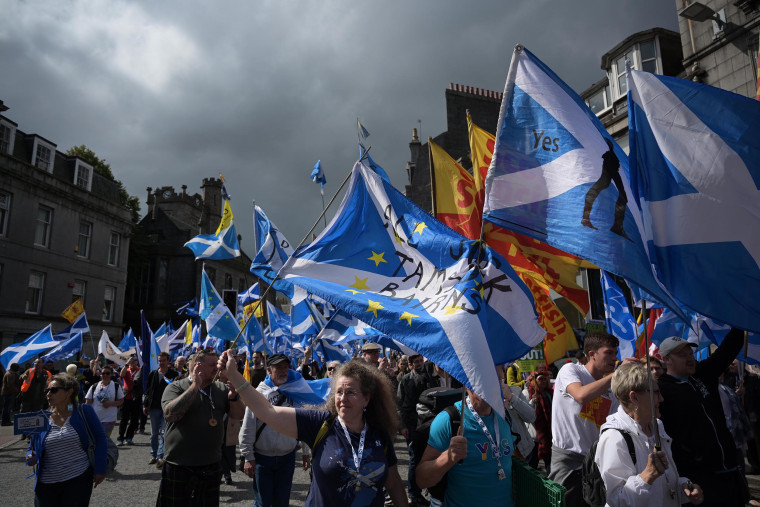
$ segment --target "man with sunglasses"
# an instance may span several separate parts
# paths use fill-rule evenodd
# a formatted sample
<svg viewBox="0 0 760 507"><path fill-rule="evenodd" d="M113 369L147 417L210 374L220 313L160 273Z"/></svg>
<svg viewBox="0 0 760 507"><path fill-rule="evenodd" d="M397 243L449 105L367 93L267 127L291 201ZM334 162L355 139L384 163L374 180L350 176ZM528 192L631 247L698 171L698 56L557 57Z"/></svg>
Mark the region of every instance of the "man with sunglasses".
<svg viewBox="0 0 760 507"><path fill-rule="evenodd" d="M743 479L738 469L733 439L727 427L719 392L719 376L726 370L743 346L743 331L733 328L711 356L699 362L693 357L696 345L678 337L669 337L661 343L659 350L667 371L658 381L661 395L665 399L660 406L661 419L667 432L673 439L672 445L673 457L680 474L699 484L704 492L704 506L743 506L748 499L744 497Z"/></svg>

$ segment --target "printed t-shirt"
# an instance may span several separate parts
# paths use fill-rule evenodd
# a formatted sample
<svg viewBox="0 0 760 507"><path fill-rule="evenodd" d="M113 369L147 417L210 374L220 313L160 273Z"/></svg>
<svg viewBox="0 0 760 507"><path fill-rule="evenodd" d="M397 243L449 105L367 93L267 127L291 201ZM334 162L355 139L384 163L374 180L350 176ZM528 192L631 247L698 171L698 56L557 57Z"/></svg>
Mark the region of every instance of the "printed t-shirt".
<svg viewBox="0 0 760 507"><path fill-rule="evenodd" d="M167 422L165 434L165 460L176 465L189 466L199 466L210 465L221 461L221 449L224 438L224 428L223 415L229 412L230 405L226 385L220 382L214 382L208 387L202 390L208 393L199 392L192 404L182 418L175 422ZM168 404L190 388L192 381L188 378L174 381L166 387L161 402L163 411ZM210 424L212 417L216 422L215 426ZM209 400L209 394L213 403Z"/></svg>
<svg viewBox="0 0 760 507"><path fill-rule="evenodd" d="M355 452L359 449L360 433L348 432L352 443L347 442L341 423L336 419L325 436L312 452L312 467L314 476L305 506L322 507L345 506L384 506L384 488L389 468L396 465L397 461L392 441L386 433L367 426L363 451L358 474L355 466L351 449L352 444ZM323 423L331 413L327 411L300 409L296 408L297 438L308 445L312 445Z"/></svg>
<svg viewBox="0 0 760 507"><path fill-rule="evenodd" d="M491 415L481 418L495 442L497 438L494 426L494 416L498 420L499 428L498 443L502 453L500 460L505 477L502 481L498 477L498 465L489 440L467 407L465 413L463 436L467 439L467 455L462 464L455 464L448 472L444 505L448 507L497 505L501 507L513 507L512 492L512 472L513 438L508 423L493 411ZM428 445L441 452L446 452L449 447L452 436L450 419L447 412L443 411L437 415L430 427ZM457 410L461 411L462 401L455 403Z"/></svg>
<svg viewBox="0 0 760 507"><path fill-rule="evenodd" d="M88 400L93 400L92 406L101 422L106 423L114 422L117 420L118 410L118 406L104 407L101 403L105 401L117 401L124 398L124 394L122 388L116 389L116 383L112 381L105 387L101 381L91 386L85 398Z"/></svg>
<svg viewBox="0 0 760 507"><path fill-rule="evenodd" d="M582 364L568 363L559 370L555 385L555 390L552 403L552 423L553 445L563 449L585 454L590 450L592 444L599 438L600 428L609 414L617 411L618 405L617 401L609 390L603 395L582 405L575 400L566 390L568 385L579 382L583 385L588 385L596 380Z"/></svg>

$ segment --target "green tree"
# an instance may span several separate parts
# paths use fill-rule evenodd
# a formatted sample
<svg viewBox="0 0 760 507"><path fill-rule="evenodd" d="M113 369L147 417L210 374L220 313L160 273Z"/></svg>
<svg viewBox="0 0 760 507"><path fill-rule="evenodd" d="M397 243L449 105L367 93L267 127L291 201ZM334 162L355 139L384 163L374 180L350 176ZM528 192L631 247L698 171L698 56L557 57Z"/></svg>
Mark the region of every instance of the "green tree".
<svg viewBox="0 0 760 507"><path fill-rule="evenodd" d="M93 166L93 170L97 173L116 183L119 189L120 203L130 211L133 224L139 223L140 202L138 197L129 195L129 194L121 181L115 178L110 166L105 159L100 158L91 150L84 145L75 146L69 149L65 154L69 156L76 156Z"/></svg>

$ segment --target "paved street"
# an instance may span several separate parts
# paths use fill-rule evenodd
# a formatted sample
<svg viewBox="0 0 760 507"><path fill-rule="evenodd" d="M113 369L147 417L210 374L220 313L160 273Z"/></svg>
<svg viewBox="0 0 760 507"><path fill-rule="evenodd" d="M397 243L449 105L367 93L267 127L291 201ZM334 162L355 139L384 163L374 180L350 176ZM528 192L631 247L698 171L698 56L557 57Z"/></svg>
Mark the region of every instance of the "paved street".
<svg viewBox="0 0 760 507"><path fill-rule="evenodd" d="M93 493L91 505L97 507L116 504L123 500L128 501L129 507L146 507L155 505L161 471L147 464L150 457L149 435L138 435L134 439L136 445L120 447L120 456L116 470ZM0 427L0 474L3 491L0 497L0 504L10 506L33 506L33 479L25 479L33 470L24 464L27 444L12 435L12 427ZM220 497L222 505L249 506L253 505L252 481L240 471L233 475L233 484L229 486L222 484ZM291 506L303 506L308 492L309 484L309 473L297 468L291 495ZM408 461L403 438L397 437L395 446L402 478L406 478ZM299 455L296 463L302 462Z"/></svg>

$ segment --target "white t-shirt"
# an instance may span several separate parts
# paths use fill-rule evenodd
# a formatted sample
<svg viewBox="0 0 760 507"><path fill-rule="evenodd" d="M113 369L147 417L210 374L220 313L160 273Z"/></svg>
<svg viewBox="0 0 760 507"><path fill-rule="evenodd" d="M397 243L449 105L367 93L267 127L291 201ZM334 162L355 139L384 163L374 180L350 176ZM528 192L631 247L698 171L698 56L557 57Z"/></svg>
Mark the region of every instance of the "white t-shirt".
<svg viewBox="0 0 760 507"><path fill-rule="evenodd" d="M111 401L123 399L124 397L123 389L119 388L117 393L115 383L112 381L106 386L99 382L91 387L86 395L86 400L93 400L93 407L101 422L104 423L114 422L117 420L118 406L103 407L102 401Z"/></svg>
<svg viewBox="0 0 760 507"><path fill-rule="evenodd" d="M583 365L569 362L560 369L556 380L552 405L552 423L553 445L582 454L588 453L592 444L598 439L601 425L606 421L607 416L617 410L618 402L609 390L603 395L581 406L566 390L567 386L573 383L580 382L582 386L596 381Z"/></svg>

